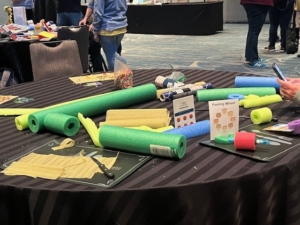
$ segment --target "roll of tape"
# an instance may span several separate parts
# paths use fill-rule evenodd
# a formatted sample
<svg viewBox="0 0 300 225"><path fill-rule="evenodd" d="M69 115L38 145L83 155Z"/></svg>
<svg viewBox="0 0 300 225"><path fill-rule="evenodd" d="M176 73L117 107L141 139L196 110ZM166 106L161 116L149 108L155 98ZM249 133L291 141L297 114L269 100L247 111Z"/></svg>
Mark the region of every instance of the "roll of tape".
<svg viewBox="0 0 300 225"><path fill-rule="evenodd" d="M289 129L293 129L293 134L300 134L300 120L295 120L293 121L292 121L288 123L288 127Z"/></svg>
<svg viewBox="0 0 300 225"><path fill-rule="evenodd" d="M264 108L256 109L257 110L252 110L250 114L251 121L255 124L260 124L264 123L269 122L272 120L272 112L269 108L265 107Z"/></svg>

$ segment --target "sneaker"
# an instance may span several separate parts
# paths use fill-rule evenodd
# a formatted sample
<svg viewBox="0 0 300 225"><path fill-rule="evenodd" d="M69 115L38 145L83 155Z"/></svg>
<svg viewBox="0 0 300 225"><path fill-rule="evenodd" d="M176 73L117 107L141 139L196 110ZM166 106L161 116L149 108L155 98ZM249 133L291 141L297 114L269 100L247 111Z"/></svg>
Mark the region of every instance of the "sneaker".
<svg viewBox="0 0 300 225"><path fill-rule="evenodd" d="M268 68L268 66L259 59L258 60L251 62L249 62L249 67L254 68Z"/></svg>
<svg viewBox="0 0 300 225"><path fill-rule="evenodd" d="M280 50L281 51L285 52L285 48L283 47L281 47Z"/></svg>
<svg viewBox="0 0 300 225"><path fill-rule="evenodd" d="M264 48L265 50L270 51L275 51L275 46L272 46L268 45L268 46Z"/></svg>
<svg viewBox="0 0 300 225"><path fill-rule="evenodd" d="M259 58L257 59L263 63L267 62L265 61L267 60L263 58Z"/></svg>

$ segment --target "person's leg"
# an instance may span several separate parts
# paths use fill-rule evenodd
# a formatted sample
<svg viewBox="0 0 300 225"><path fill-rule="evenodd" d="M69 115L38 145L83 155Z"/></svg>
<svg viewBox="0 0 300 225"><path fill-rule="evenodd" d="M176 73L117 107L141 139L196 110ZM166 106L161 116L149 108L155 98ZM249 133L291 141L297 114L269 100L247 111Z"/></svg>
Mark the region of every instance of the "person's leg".
<svg viewBox="0 0 300 225"><path fill-rule="evenodd" d="M81 12L75 13L72 12L70 13L71 12L67 13L69 22L69 26L78 26L80 21L82 20L83 16Z"/></svg>
<svg viewBox="0 0 300 225"><path fill-rule="evenodd" d="M100 42L107 59L108 67L109 71L114 71L114 69L115 53L117 52L117 48L120 46L122 38L124 37L124 34L120 34L116 36L100 36Z"/></svg>
<svg viewBox="0 0 300 225"><path fill-rule="evenodd" d="M68 26L68 21L66 17L65 13L58 13L57 16L57 23L56 21L57 25L58 26Z"/></svg>
<svg viewBox="0 0 300 225"><path fill-rule="evenodd" d="M281 49L284 50L285 50L286 46L286 31L288 27L292 17L294 9L294 4L290 3L289 5L288 3L286 10L281 11L280 17L280 21L281 37Z"/></svg>
<svg viewBox="0 0 300 225"><path fill-rule="evenodd" d="M274 6L270 8L269 13L270 26L269 33L269 49L270 47L275 49L275 44L277 40L278 36L277 37L277 32L279 24L280 18L280 13L281 13L277 6Z"/></svg>
<svg viewBox="0 0 300 225"><path fill-rule="evenodd" d="M120 44L117 50L117 52L120 56L121 55L122 47L122 45Z"/></svg>
<svg viewBox="0 0 300 225"><path fill-rule="evenodd" d="M246 43L246 52L245 50L246 61L248 61L251 63L255 62L255 61L259 60L258 51L258 37L261 31L263 25L265 21L268 11L270 7L269 6L252 4L243 4L244 8L247 14L248 22L248 33Z"/></svg>
<svg viewBox="0 0 300 225"><path fill-rule="evenodd" d="M89 52L93 68L93 72L100 72L104 71L103 68L102 61L103 59L100 52L101 48L101 44L98 42L94 41L92 32L89 33L91 33L90 37L89 48Z"/></svg>

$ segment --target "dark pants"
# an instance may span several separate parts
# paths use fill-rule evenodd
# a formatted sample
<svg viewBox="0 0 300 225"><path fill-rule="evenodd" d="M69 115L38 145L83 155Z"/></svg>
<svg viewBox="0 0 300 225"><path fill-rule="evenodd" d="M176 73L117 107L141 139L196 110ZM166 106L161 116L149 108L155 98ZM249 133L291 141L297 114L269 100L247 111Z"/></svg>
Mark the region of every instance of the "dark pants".
<svg viewBox="0 0 300 225"><path fill-rule="evenodd" d="M269 33L269 41L270 41L269 45L274 47L277 39L277 30L279 25L280 27L281 43L281 47L285 49L286 45L286 31L289 25L293 13L293 9L294 3L290 2L288 5L281 8L281 6L275 5L274 6L270 8L269 13L270 26Z"/></svg>
<svg viewBox="0 0 300 225"><path fill-rule="evenodd" d="M90 32L90 36L89 51L90 56L92 65L93 67L93 72L100 72L104 71L103 64L103 58L100 51L101 51L101 46L100 42L96 42L94 41L92 32ZM121 44L117 50L117 51L121 56L121 51L122 49Z"/></svg>
<svg viewBox="0 0 300 225"><path fill-rule="evenodd" d="M247 36L246 45L245 55L246 61L252 62L259 59L258 52L258 38L262 28L265 22L266 17L269 10L270 6L254 4L244 4L243 6L246 12L248 21L248 32Z"/></svg>

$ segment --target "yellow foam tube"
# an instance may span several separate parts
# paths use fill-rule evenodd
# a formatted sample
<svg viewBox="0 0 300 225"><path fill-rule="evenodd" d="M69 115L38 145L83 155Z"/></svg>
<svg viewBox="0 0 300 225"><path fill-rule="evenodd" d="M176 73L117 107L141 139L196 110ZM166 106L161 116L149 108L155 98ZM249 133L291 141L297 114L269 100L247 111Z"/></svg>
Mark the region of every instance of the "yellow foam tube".
<svg viewBox="0 0 300 225"><path fill-rule="evenodd" d="M78 113L78 118L81 123L85 128L90 136L95 146L100 147L102 147L101 142L100 144L99 138L100 128L97 128L96 124L89 118L84 118L82 114L80 113Z"/></svg>
<svg viewBox="0 0 300 225"><path fill-rule="evenodd" d="M168 118L163 117L161 118L151 118L137 119L133 119L115 120L111 120L103 122L100 122L99 126L101 127L104 125L112 125L122 127L132 127L147 126L154 129L164 127L169 125L170 119Z"/></svg>
<svg viewBox="0 0 300 225"><path fill-rule="evenodd" d="M136 129L143 130L147 130L149 131L161 133L168 130L173 129L174 129L174 127L170 125L169 126L161 127L162 128L152 129L152 128L147 126L133 127L128 127L126 128Z"/></svg>
<svg viewBox="0 0 300 225"><path fill-rule="evenodd" d="M29 128L28 123L28 117L32 112L31 113L27 113L19 116L15 118L15 124L17 129L21 131ZM37 110L36 112L42 110L51 108L67 104L79 101L86 99L93 98L96 96L101 96L99 95L93 95L95 96L91 96L84 98L78 99L70 101L57 104L43 108ZM102 95L109 94L110 92L109 93L101 94Z"/></svg>
<svg viewBox="0 0 300 225"><path fill-rule="evenodd" d="M13 116L27 114L35 112L39 110L41 110L41 108L0 108L0 116Z"/></svg>
<svg viewBox="0 0 300 225"><path fill-rule="evenodd" d="M167 108L161 108L157 109L129 109L111 110L107 110L106 115L106 121L115 120L134 119L154 118L161 117L165 117L169 118L169 112Z"/></svg>
<svg viewBox="0 0 300 225"><path fill-rule="evenodd" d="M158 89L157 92L157 99L159 99L161 95L162 94L166 92L173 91L176 89L180 89L183 87L170 87L172 88ZM202 85L207 83L203 81L199 81L201 82L197 82L191 85L198 86ZM186 86L188 85L183 85Z"/></svg>
<svg viewBox="0 0 300 225"><path fill-rule="evenodd" d="M277 94L273 95L271 95L257 98L249 99L244 99L239 101L239 105L242 106L244 106L244 108L249 108L263 106L279 102L283 101L282 100L281 96Z"/></svg>
<svg viewBox="0 0 300 225"><path fill-rule="evenodd" d="M264 123L269 122L272 120L273 114L272 116L272 111L267 107L263 107L265 108L255 109L257 110L252 110L250 114L251 121L255 124L260 124Z"/></svg>

